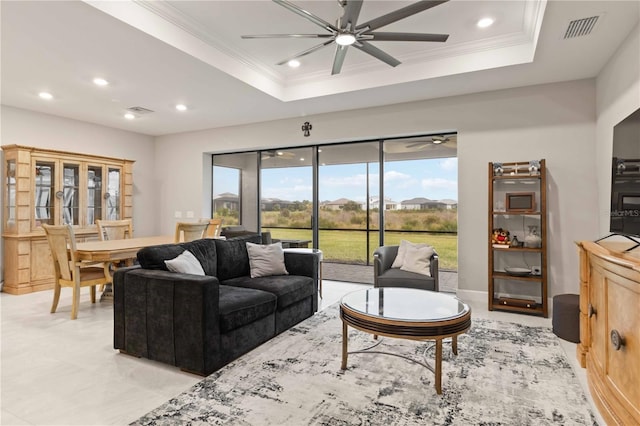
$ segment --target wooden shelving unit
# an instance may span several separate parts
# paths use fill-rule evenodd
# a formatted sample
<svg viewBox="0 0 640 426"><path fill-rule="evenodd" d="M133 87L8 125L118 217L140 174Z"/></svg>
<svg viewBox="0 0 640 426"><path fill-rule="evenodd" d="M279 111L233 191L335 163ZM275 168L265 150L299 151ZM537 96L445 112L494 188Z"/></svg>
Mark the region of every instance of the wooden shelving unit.
<svg viewBox="0 0 640 426"><path fill-rule="evenodd" d="M547 258L547 215L546 168L545 159L537 161L536 168L530 168L530 162L496 163L490 162L488 169L489 200L488 215L488 310L498 310L544 316L548 317L547 286L548 275ZM494 230L500 228L509 232L510 244L495 248L492 238ZM512 244L515 235L520 245ZM532 235L539 236L538 242Z"/></svg>

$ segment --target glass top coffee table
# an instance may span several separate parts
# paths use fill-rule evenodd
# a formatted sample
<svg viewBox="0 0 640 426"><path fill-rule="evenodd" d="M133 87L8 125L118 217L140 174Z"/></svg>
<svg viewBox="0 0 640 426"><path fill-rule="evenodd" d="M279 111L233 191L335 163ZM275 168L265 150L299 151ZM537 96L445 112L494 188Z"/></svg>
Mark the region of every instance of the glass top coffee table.
<svg viewBox="0 0 640 426"><path fill-rule="evenodd" d="M340 303L340 315L343 322L342 369L346 370L348 354L374 353L398 356L426 367L435 374L435 386L437 394L441 394L442 344L444 338L452 337L452 352L457 355L457 336L467 331L471 325L471 308L456 297L448 294L417 289L392 287L382 287L355 291L344 296ZM348 326L374 335L375 340L379 336L417 340L435 340L435 367L411 358L389 352L372 351L378 344L362 350L348 352Z"/></svg>

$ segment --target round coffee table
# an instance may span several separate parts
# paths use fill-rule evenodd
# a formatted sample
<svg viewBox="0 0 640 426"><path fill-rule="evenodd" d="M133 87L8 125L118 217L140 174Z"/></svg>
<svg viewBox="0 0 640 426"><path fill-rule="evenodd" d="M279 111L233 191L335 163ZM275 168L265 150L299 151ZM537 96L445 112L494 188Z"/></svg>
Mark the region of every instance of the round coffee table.
<svg viewBox="0 0 640 426"><path fill-rule="evenodd" d="M346 369L348 354L365 353L374 353L398 356L424 366L435 374L435 386L437 394L441 394L442 346L443 339L452 337L452 352L457 355L457 336L467 331L471 325L471 308L454 296L449 294L417 289L393 287L381 287L355 291L344 296L340 303L340 315L343 322L342 369ZM375 340L379 336L417 340L435 340L435 367L411 358L389 352L372 351L378 344L362 350L348 352L348 326L374 335Z"/></svg>

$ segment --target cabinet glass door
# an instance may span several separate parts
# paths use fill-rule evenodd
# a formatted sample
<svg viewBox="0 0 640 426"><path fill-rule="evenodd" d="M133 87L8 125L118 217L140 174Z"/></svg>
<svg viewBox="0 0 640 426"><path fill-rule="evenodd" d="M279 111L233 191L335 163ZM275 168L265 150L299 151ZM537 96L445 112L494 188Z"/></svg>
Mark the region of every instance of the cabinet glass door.
<svg viewBox="0 0 640 426"><path fill-rule="evenodd" d="M87 221L86 225L94 225L96 219L102 219L102 202L103 198L102 193L103 166L88 166L87 181Z"/></svg>
<svg viewBox="0 0 640 426"><path fill-rule="evenodd" d="M6 214L6 224L7 228L15 227L16 215L16 164L15 160L8 160L6 165L7 175L7 180L6 184L7 188L7 196L6 203L7 207Z"/></svg>
<svg viewBox="0 0 640 426"><path fill-rule="evenodd" d="M106 220L120 220L121 200L120 188L121 172L121 168L108 167L108 181L105 195L106 199Z"/></svg>
<svg viewBox="0 0 640 426"><path fill-rule="evenodd" d="M49 162L36 161L35 166L34 192L35 226L38 227L42 224L54 224L55 200L55 163Z"/></svg>
<svg viewBox="0 0 640 426"><path fill-rule="evenodd" d="M79 172L80 168L78 164L63 163L63 173L62 194L56 192L56 197L62 196L62 223L66 225L79 225Z"/></svg>

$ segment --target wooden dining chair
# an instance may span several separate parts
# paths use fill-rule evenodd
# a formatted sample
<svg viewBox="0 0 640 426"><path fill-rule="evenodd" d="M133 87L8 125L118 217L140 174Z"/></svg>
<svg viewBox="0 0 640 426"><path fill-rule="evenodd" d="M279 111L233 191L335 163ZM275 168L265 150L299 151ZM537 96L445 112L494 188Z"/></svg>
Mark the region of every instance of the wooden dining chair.
<svg viewBox="0 0 640 426"><path fill-rule="evenodd" d="M122 220L97 220L95 221L98 227L100 241L133 238L132 219L124 219Z"/></svg>
<svg viewBox="0 0 640 426"><path fill-rule="evenodd" d="M202 219L201 222L205 222L209 224L204 235L208 238L214 238L219 237L221 232L222 226L222 219Z"/></svg>
<svg viewBox="0 0 640 426"><path fill-rule="evenodd" d="M58 226L42 224L51 250L55 273L54 296L50 313L55 313L58 305L62 286L73 288L71 319L77 319L81 287L90 287L91 302L96 303L96 286L111 283L111 277L107 267L94 263L77 261L75 235L71 225L62 225Z"/></svg>
<svg viewBox="0 0 640 426"><path fill-rule="evenodd" d="M176 228L174 241L177 243L182 242L186 242L204 238L205 232L210 223L207 222L176 222Z"/></svg>
<svg viewBox="0 0 640 426"><path fill-rule="evenodd" d="M123 219L121 220L96 220L95 222L98 228L98 233L101 241L133 238L133 234L132 219ZM133 260L122 261L112 264L114 268L133 265Z"/></svg>

